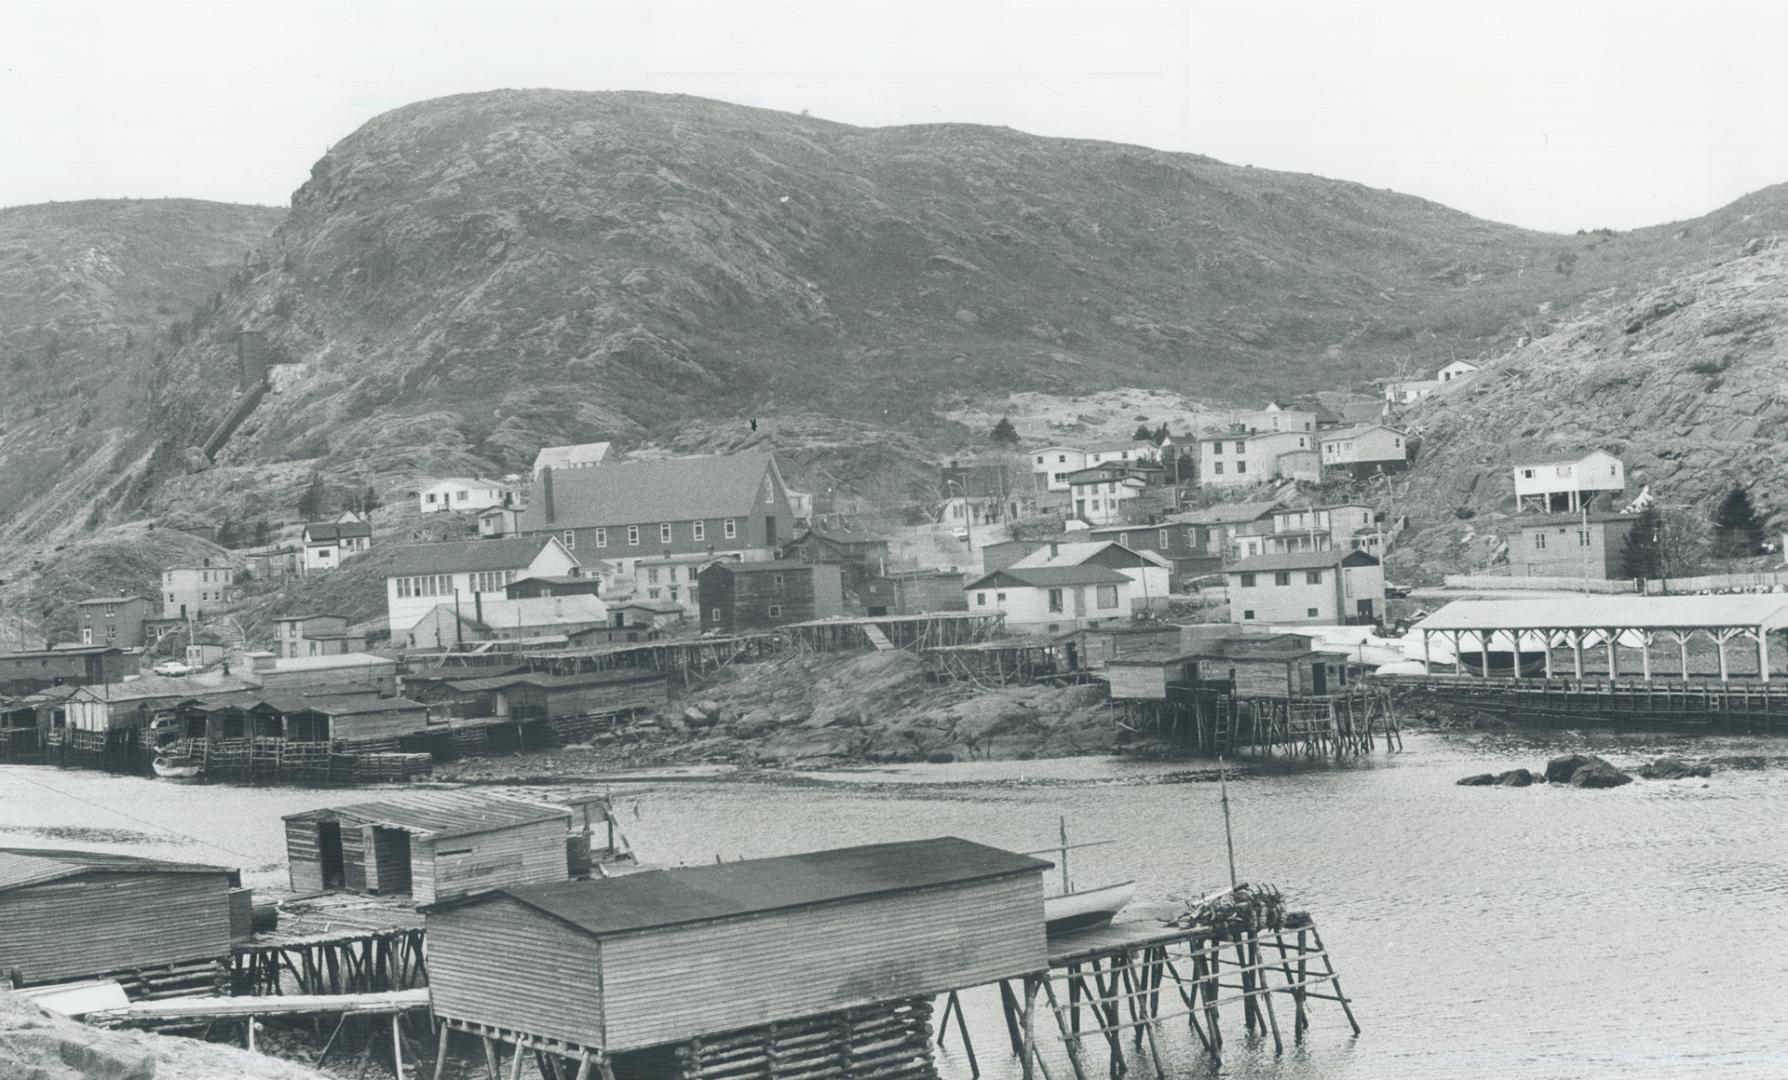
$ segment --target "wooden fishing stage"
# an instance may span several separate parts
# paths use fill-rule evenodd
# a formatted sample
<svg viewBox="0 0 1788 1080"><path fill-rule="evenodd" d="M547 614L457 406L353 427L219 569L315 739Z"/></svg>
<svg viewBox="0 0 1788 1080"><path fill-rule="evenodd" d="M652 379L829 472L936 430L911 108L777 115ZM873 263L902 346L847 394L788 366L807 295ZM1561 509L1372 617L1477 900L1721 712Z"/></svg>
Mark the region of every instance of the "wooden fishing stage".
<svg viewBox="0 0 1788 1080"><path fill-rule="evenodd" d="M422 917L405 898L387 898L331 893L288 900L280 905L278 929L260 932L233 947L231 985L234 994L252 996L365 994L426 988L428 977Z"/></svg>
<svg viewBox="0 0 1788 1080"><path fill-rule="evenodd" d="M1164 1078L1169 1022L1183 1020L1199 1050L1220 1064L1223 1050L1222 1013L1239 1007L1246 1036L1271 1036L1275 1055L1282 1054L1287 1037L1300 1044L1311 1023L1312 1003L1324 1001L1338 1005L1354 1036L1361 1032L1332 960L1313 921L1294 914L1283 928L1229 933L1208 927L1168 925L1160 913L1106 926L1050 935L1048 969L1041 974L997 984L1008 1044L1027 1078L1038 1073L1051 1080L1062 1063L1045 1049L1059 1042L1074 1080L1088 1080L1099 1073L1117 1078L1145 1060L1156 1078ZM947 994L937 1036L940 1047L948 1040L952 1017L973 1077L981 1075L958 991ZM1288 1004L1290 1012L1281 1028L1280 1012Z"/></svg>
<svg viewBox="0 0 1788 1080"><path fill-rule="evenodd" d="M680 679L686 688L729 664L754 662L776 655L786 649L786 639L777 633L758 633L723 637L651 642L583 648L498 652L444 652L411 654L411 660L421 671L438 673L458 668L474 670L490 668L515 669L562 675L629 669L657 672Z"/></svg>
<svg viewBox="0 0 1788 1080"><path fill-rule="evenodd" d="M790 624L783 628L794 645L818 651L833 651L909 649L920 651L932 648L983 642L995 636L1003 627L1004 613L986 614L962 611L940 611L905 615L833 618Z"/></svg>
<svg viewBox="0 0 1788 1080"><path fill-rule="evenodd" d="M1386 751L1402 749L1401 730L1391 693L1384 687L1357 684L1344 692L1326 695L1268 695L1231 693L1221 689L1174 684L1168 697L1157 700L1114 699L1121 711L1120 725L1131 732L1152 734L1193 754L1208 756L1242 754L1271 758L1274 754L1332 757L1367 754L1382 746Z"/></svg>

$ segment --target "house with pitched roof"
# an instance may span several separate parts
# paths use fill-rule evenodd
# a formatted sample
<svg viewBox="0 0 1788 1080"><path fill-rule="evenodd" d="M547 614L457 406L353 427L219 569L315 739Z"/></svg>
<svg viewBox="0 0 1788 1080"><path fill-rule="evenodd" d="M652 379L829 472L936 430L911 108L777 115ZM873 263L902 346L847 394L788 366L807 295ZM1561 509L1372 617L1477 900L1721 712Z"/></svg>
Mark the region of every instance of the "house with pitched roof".
<svg viewBox="0 0 1788 1080"><path fill-rule="evenodd" d="M793 623L843 615L843 587L840 566L829 563L810 563L788 560L744 562L717 561L699 573L701 628L736 634Z"/></svg>
<svg viewBox="0 0 1788 1080"><path fill-rule="evenodd" d="M1200 436L1198 441L1199 481L1202 487L1238 486L1281 479L1316 480L1320 478L1320 463L1316 453L1317 432L1300 430L1250 432L1238 425L1225 432ZM1314 415L1306 413L1311 423L1314 427Z"/></svg>
<svg viewBox="0 0 1788 1080"><path fill-rule="evenodd" d="M1516 451L1513 473L1517 512L1536 511L1543 513L1577 512L1602 492L1616 493L1625 489L1624 465L1620 459L1600 449L1564 449L1542 448Z"/></svg>
<svg viewBox="0 0 1788 1080"><path fill-rule="evenodd" d="M1131 606L1139 610L1165 604L1170 590L1171 566L1167 560L1156 554L1132 548L1111 540L1094 540L1083 542L1065 542L1053 541L1013 563L1009 569L1023 570L1081 566L1099 566L1117 571L1132 580Z"/></svg>
<svg viewBox="0 0 1788 1080"><path fill-rule="evenodd" d="M844 574L846 587L855 590L859 584L882 572L889 554L889 544L885 538L850 527L828 524L822 521L813 524L782 549L781 558L813 563L828 563L839 566Z"/></svg>
<svg viewBox="0 0 1788 1080"><path fill-rule="evenodd" d="M1321 432L1321 465L1325 471L1350 474L1358 480L1380 473L1404 472L1409 466L1408 436L1405 431L1382 424L1365 424Z"/></svg>
<svg viewBox="0 0 1788 1080"><path fill-rule="evenodd" d="M303 527L300 573L306 575L336 569L346 557L369 550L373 532L367 522L350 513L346 513L336 521L308 523Z"/></svg>
<svg viewBox="0 0 1788 1080"><path fill-rule="evenodd" d="M472 603L442 602L407 629L402 642L406 648L425 651L451 648L469 642L505 639L561 637L607 623L607 606L594 594L517 598L477 596Z"/></svg>
<svg viewBox="0 0 1788 1080"><path fill-rule="evenodd" d="M1273 531L1273 513L1282 507L1279 502L1271 500L1257 500L1248 502L1222 503L1169 516L1168 522L1193 528L1198 532L1191 546L1207 555L1225 561L1243 554L1264 551L1263 537Z"/></svg>
<svg viewBox="0 0 1788 1080"><path fill-rule="evenodd" d="M969 598L968 611L979 614L1004 613L1006 628L1021 633L1053 633L1095 626L1130 618L1135 585L1131 578L1116 570L1095 565L1028 568L1006 567L971 582L963 588Z"/></svg>
<svg viewBox="0 0 1788 1080"><path fill-rule="evenodd" d="M499 539L411 545L398 550L386 572L387 608L390 632L399 639L415 622L438 605L457 600L468 610L482 597L486 600L504 598L507 585L520 578L564 576L582 570L579 562L553 534Z"/></svg>
<svg viewBox="0 0 1788 1080"><path fill-rule="evenodd" d="M1302 623L1333 625L1375 622L1384 615L1384 579L1379 559L1363 551L1331 549L1327 550L1256 555L1237 560L1225 568L1231 622L1275 624Z"/></svg>
<svg viewBox="0 0 1788 1080"><path fill-rule="evenodd" d="M552 537L579 561L605 561L617 575L634 575L641 561L676 556L769 560L793 535L794 513L780 472L772 455L756 451L730 455L635 461L567 471L544 470L518 526L522 535L537 541Z"/></svg>
<svg viewBox="0 0 1788 1080"><path fill-rule="evenodd" d="M538 481L546 469L561 470L596 467L604 463L610 448L610 442L603 441L583 444L544 447L539 450L533 463L531 473L534 480Z"/></svg>
<svg viewBox="0 0 1788 1080"><path fill-rule="evenodd" d="M99 597L81 601L76 607L80 643L84 645L108 645L120 648L135 648L145 644L144 621L155 615L156 602L144 597L132 595Z"/></svg>

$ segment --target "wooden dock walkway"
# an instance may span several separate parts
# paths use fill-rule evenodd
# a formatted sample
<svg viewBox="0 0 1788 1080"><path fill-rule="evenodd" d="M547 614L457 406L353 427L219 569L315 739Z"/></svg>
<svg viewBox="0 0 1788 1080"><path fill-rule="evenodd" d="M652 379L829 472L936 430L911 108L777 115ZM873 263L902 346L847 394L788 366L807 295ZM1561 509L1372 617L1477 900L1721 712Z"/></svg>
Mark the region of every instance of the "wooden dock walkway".
<svg viewBox="0 0 1788 1080"><path fill-rule="evenodd" d="M1580 723L1591 720L1665 726L1699 726L1748 733L1769 733L1788 725L1788 683L1753 679L1715 680L1612 679L1608 678L1484 678L1470 675L1378 676L1379 683L1397 690L1426 692L1448 703L1545 723Z"/></svg>

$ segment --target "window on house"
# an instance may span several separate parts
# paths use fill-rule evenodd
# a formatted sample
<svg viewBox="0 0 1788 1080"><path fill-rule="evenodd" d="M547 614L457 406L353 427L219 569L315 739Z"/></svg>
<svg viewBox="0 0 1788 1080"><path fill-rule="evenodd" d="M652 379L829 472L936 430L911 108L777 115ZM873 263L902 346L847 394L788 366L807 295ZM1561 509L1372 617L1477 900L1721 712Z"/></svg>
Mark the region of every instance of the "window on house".
<svg viewBox="0 0 1788 1080"><path fill-rule="evenodd" d="M1243 613L1243 619L1246 621L1251 621L1255 619L1255 611L1252 609L1245 609Z"/></svg>
<svg viewBox="0 0 1788 1080"><path fill-rule="evenodd" d="M637 546L640 541L640 533L639 526L627 526L627 541L630 546Z"/></svg>
<svg viewBox="0 0 1788 1080"><path fill-rule="evenodd" d="M1252 588L1256 586L1256 575L1253 573L1244 573L1240 575L1240 585L1244 588Z"/></svg>
<svg viewBox="0 0 1788 1080"><path fill-rule="evenodd" d="M1116 585L1101 585L1096 587L1096 606L1100 609L1111 609L1118 607L1118 590Z"/></svg>
<svg viewBox="0 0 1788 1080"><path fill-rule="evenodd" d="M1165 529L1161 529L1158 533L1158 548L1164 551L1170 547L1170 541L1169 530Z"/></svg>
<svg viewBox="0 0 1788 1080"><path fill-rule="evenodd" d="M599 527L594 530L595 543L597 548L605 548L607 545L607 529Z"/></svg>
<svg viewBox="0 0 1788 1080"><path fill-rule="evenodd" d="M780 617L782 613L781 607L777 605L768 605L768 615L772 618Z"/></svg>
<svg viewBox="0 0 1788 1080"><path fill-rule="evenodd" d="M1224 472L1224 463L1221 461L1215 461L1213 465L1215 475L1222 475Z"/></svg>
<svg viewBox="0 0 1788 1080"><path fill-rule="evenodd" d="M1213 442L1213 453L1219 455L1223 452L1223 444L1221 441Z"/></svg>
<svg viewBox="0 0 1788 1080"><path fill-rule="evenodd" d="M1314 607L1307 608L1307 618L1315 618L1319 617L1318 609Z"/></svg>
<svg viewBox="0 0 1788 1080"><path fill-rule="evenodd" d="M1237 454L1241 454L1245 452L1245 442L1239 440L1234 442L1234 452Z"/></svg>
<svg viewBox="0 0 1788 1080"><path fill-rule="evenodd" d="M1056 588L1048 590L1048 610L1052 612L1061 612L1064 610L1063 599L1063 589Z"/></svg>
<svg viewBox="0 0 1788 1080"><path fill-rule="evenodd" d="M1291 584L1289 571L1279 571L1274 573L1274 582L1275 586L1288 586Z"/></svg>
<svg viewBox="0 0 1788 1080"><path fill-rule="evenodd" d="M672 542L673 531L671 523L662 523L659 530L660 540L661 544L668 544Z"/></svg>
<svg viewBox="0 0 1788 1080"><path fill-rule="evenodd" d="M1577 532L1579 546L1585 547L1590 546L1590 531L1581 529Z"/></svg>
<svg viewBox="0 0 1788 1080"><path fill-rule="evenodd" d="M1322 571L1318 570L1306 571L1306 584L1319 585L1323 583L1323 576Z"/></svg>
<svg viewBox="0 0 1788 1080"><path fill-rule="evenodd" d="M467 500L468 496L468 492L464 490L455 491L455 500L463 502Z"/></svg>
<svg viewBox="0 0 1788 1080"><path fill-rule="evenodd" d="M647 570L647 580L649 584L657 584L659 581L659 573L658 568L654 567Z"/></svg>
<svg viewBox="0 0 1788 1080"><path fill-rule="evenodd" d="M996 602L1003 603L1006 601L1006 593L1002 591L996 593Z"/></svg>
<svg viewBox="0 0 1788 1080"><path fill-rule="evenodd" d="M1535 533L1533 536L1533 547L1537 550L1543 550L1547 547L1546 540L1546 536L1542 533Z"/></svg>
<svg viewBox="0 0 1788 1080"><path fill-rule="evenodd" d="M723 536L727 539L731 539L736 538L737 532L736 527L736 523L734 519L724 519L723 524Z"/></svg>
<svg viewBox="0 0 1788 1080"><path fill-rule="evenodd" d="M1058 463L1065 463L1066 458L1065 455L1058 455Z"/></svg>
<svg viewBox="0 0 1788 1080"><path fill-rule="evenodd" d="M1246 461L1236 461L1236 470L1237 474L1244 474L1246 471Z"/></svg>
<svg viewBox="0 0 1788 1080"><path fill-rule="evenodd" d="M674 566L668 568L668 581L675 583L678 579L678 568Z"/></svg>
<svg viewBox="0 0 1788 1080"><path fill-rule="evenodd" d="M655 599L659 598L661 590L657 588L648 588L647 593L649 599Z"/></svg>
<svg viewBox="0 0 1788 1080"><path fill-rule="evenodd" d="M705 540L705 522L701 521L692 522L691 529L692 540L699 542Z"/></svg>
<svg viewBox="0 0 1788 1080"><path fill-rule="evenodd" d="M565 530L562 535L562 542L564 547L568 550L575 550L576 544L576 535L574 530Z"/></svg>
<svg viewBox="0 0 1788 1080"><path fill-rule="evenodd" d="M986 606L987 600L987 594L984 592L977 592L976 597L977 606Z"/></svg>

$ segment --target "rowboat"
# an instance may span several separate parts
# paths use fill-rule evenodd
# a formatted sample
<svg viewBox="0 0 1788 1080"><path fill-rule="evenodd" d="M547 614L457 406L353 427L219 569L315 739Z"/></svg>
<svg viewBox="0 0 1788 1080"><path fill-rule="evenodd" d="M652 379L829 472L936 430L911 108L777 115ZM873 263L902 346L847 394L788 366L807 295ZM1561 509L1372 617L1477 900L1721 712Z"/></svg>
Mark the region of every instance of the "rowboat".
<svg viewBox="0 0 1788 1080"><path fill-rule="evenodd" d="M188 759L179 759L162 756L156 756L152 762L152 767L157 777L167 779L190 779L199 776L203 770L203 766Z"/></svg>
<svg viewBox="0 0 1788 1080"><path fill-rule="evenodd" d="M1128 904L1135 894L1136 886L1133 880L1101 887L1045 897L1044 905L1047 933L1091 928L1108 924L1122 908Z"/></svg>

